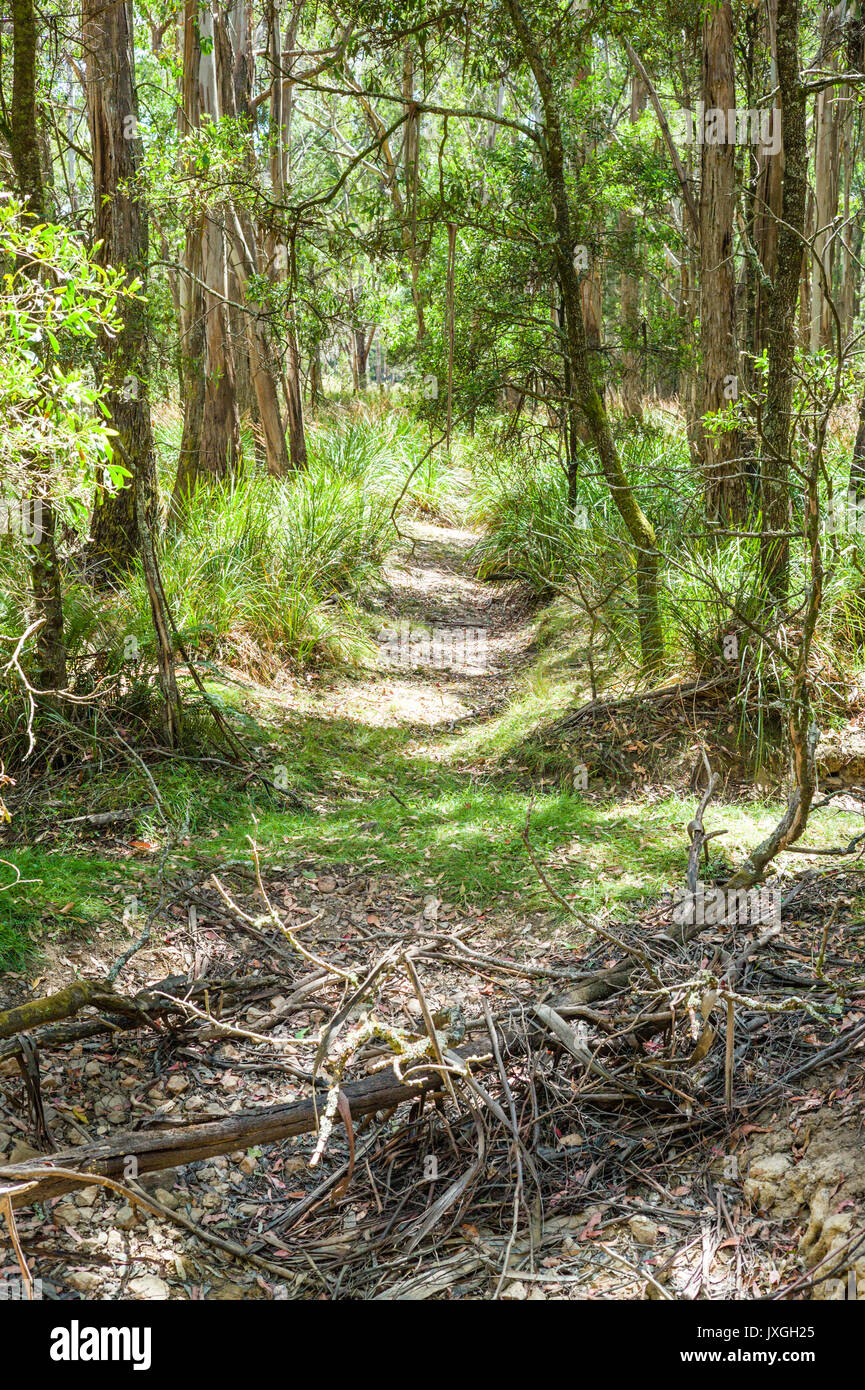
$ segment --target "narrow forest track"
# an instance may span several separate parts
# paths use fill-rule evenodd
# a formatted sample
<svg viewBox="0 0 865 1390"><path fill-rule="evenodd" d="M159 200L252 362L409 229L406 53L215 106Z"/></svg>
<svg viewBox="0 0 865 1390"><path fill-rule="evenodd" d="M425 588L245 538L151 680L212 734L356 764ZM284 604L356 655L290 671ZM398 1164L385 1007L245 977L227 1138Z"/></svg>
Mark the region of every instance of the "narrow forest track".
<svg viewBox="0 0 865 1390"><path fill-rule="evenodd" d="M351 719L375 725L411 725L423 729L453 729L467 721L483 720L505 703L530 655L534 634L530 603L523 586L512 582L486 583L476 578L471 553L480 536L464 528L414 519L401 519L402 538L384 569L382 590L373 614L380 621L378 661L335 681L329 672L316 679L304 703L322 718Z"/></svg>

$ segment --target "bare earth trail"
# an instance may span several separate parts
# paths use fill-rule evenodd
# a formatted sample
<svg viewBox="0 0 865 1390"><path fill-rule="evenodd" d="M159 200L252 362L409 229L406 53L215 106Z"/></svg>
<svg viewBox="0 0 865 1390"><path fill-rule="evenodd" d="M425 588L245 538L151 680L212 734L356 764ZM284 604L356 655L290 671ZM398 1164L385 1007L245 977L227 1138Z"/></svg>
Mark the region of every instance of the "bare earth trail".
<svg viewBox="0 0 865 1390"><path fill-rule="evenodd" d="M382 629L380 665L334 683L332 676L318 680L306 703L321 718L353 719L375 725L411 725L423 729L452 729L466 721L480 720L499 710L513 688L519 671L528 659L534 634L526 596L517 584L480 582L472 573L471 551L479 536L467 530L418 520L400 521L404 539L384 570L385 589L379 608ZM421 640L425 630L431 635L425 646ZM415 640L414 653L409 646L412 635Z"/></svg>

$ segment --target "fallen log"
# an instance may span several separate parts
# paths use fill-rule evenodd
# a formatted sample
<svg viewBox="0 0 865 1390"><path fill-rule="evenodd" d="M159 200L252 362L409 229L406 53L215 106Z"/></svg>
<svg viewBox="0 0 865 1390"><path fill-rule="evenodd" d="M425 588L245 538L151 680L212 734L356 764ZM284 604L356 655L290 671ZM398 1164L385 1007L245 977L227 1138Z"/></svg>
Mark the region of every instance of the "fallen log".
<svg viewBox="0 0 865 1390"><path fill-rule="evenodd" d="M282 983L277 975L214 979L207 977L190 982L186 976L169 976L148 986L131 997L120 996L107 989L102 980L78 981L55 994L0 1012L0 1066L4 1060L21 1054L22 1046L19 1035L40 1028L35 1040L40 1048L64 1045L98 1035L142 1027L165 1015L182 1012L182 1001L206 997L218 1017L221 1009L239 999ZM68 1023L51 1021L72 1017L83 1007L101 1008L104 1015Z"/></svg>
<svg viewBox="0 0 865 1390"><path fill-rule="evenodd" d="M710 693L714 694L734 685L738 676L733 673L703 679L699 678L660 688L641 690L626 696L607 698L601 697L591 700L557 720L547 731L552 736L572 730L583 722L609 717L635 706L650 705L662 708L676 701L681 702L699 700Z"/></svg>
<svg viewBox="0 0 865 1390"><path fill-rule="evenodd" d="M164 1129L121 1131L101 1141L56 1152L49 1159L0 1166L0 1192L21 1183L28 1183L27 1191L12 1194L13 1205L40 1202L80 1188L82 1184L63 1174L52 1172L52 1168L74 1169L86 1177L87 1173L123 1180L133 1165L138 1176L231 1152L237 1149L268 1144L315 1130L325 1097L323 1092L317 1105L313 1098L281 1106L242 1111L208 1122ZM376 1111L388 1109L443 1087L441 1075L433 1067L406 1083L399 1081L391 1068L345 1085L343 1091L353 1121ZM453 1050L464 1062L491 1057L488 1038Z"/></svg>
<svg viewBox="0 0 865 1390"><path fill-rule="evenodd" d="M52 1169L76 1170L84 1179L89 1174L116 1179L128 1177L132 1158L136 1177L251 1147L270 1144L317 1130L327 1093L323 1089L316 1097L278 1106L242 1111L208 1122L147 1130L122 1131L100 1141L59 1151L42 1160L0 1166L0 1198L11 1186L13 1206L43 1201L81 1187L81 1181ZM441 1073L432 1065L406 1082L398 1079L392 1067L344 1085L341 1092L348 1106L341 1105L336 1118L342 1123L344 1110L353 1122L376 1111L388 1111L425 1094L441 1091L445 1085ZM445 1060L488 1065L495 1064L488 1034L448 1051ZM586 1101L604 1106L617 1105L634 1097L632 1086L611 1092L592 1092ZM525 1045L525 1033L499 1026L499 1039L506 1049ZM540 1032L547 1045L558 1046L542 1017ZM552 1001L564 1015L571 1005L571 995ZM27 1191L14 1192L14 1185L27 1183ZM612 1073L603 1072L611 1081L618 1081Z"/></svg>
<svg viewBox="0 0 865 1390"><path fill-rule="evenodd" d="M9 1038L19 1033L72 1016L84 1007L91 1006L119 1014L140 1013L133 1001L115 993L102 979L77 980L54 994L21 1004L0 1013L0 1039Z"/></svg>

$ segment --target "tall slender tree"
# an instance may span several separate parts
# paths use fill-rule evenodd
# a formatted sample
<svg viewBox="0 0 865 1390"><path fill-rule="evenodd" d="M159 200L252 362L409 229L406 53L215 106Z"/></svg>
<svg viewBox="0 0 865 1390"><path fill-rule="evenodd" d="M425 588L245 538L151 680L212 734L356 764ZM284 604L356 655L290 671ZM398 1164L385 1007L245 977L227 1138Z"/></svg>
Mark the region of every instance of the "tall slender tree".
<svg viewBox="0 0 865 1390"><path fill-rule="evenodd" d="M40 625L35 637L35 684L43 690L58 691L65 688L67 675L61 577L55 541L56 525L54 501L46 486L48 460L33 456L29 469L39 523L35 533L30 575L35 616ZM12 0L13 78L12 98L9 114L9 144L19 194L27 213L36 221L44 221L46 210L42 166L38 136L37 75L39 40L33 0Z"/></svg>

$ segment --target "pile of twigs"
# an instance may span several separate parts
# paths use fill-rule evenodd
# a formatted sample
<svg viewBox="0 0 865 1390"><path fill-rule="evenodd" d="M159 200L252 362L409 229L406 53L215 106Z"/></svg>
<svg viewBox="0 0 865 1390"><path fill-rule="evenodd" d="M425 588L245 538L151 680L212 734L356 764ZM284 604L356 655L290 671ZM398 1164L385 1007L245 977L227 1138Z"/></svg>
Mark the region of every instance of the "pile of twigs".
<svg viewBox="0 0 865 1390"><path fill-rule="evenodd" d="M311 1279L332 1296L429 1297L457 1287L500 1290L509 1278L536 1278L546 1240L586 1226L585 1209L600 1201L615 1221L627 1185L662 1167L671 1150L706 1151L707 1136L732 1152L738 1126L779 1105L795 1082L824 1065L837 1066L865 1043L859 926L843 923L829 904L845 877L807 874L787 885L782 921L749 929L676 924L669 902L617 929L579 917L584 943L579 970L570 951L522 961L477 949L471 931L414 924L403 932L369 927L348 942L322 943L274 907L254 853L249 863L174 885L171 892L222 925L232 945L205 979L171 978L124 998L116 980L83 982L66 993L0 1014L0 1064L22 1070L38 1142L51 1149L41 1112L39 1053L108 1034L117 1050L131 1038L152 1056L206 1058L229 1038L250 1064L292 1079L300 1097L286 1104L242 1110L201 1124L142 1126L0 1170L0 1201L16 1246L13 1205L43 1200L99 1179L169 1219L176 1219L123 1177L133 1155L139 1174L308 1133L310 1169L303 1196L236 1238L206 1237L229 1255L254 1262L287 1281ZM480 973L497 992L498 1008L477 992L470 1006L442 1006L455 980ZM283 1002L262 1022L250 1027L243 1015L249 1004L280 993ZM699 811L692 824L691 883L707 840ZM578 916L536 865L551 893L572 918ZM415 1024L406 1024L405 998L413 999Z"/></svg>

